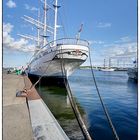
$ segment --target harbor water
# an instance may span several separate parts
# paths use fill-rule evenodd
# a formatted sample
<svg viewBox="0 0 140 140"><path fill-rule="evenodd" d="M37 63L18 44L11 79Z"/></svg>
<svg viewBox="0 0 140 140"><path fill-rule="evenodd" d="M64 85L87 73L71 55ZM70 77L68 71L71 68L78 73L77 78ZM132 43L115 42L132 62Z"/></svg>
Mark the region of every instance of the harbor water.
<svg viewBox="0 0 140 140"><path fill-rule="evenodd" d="M119 136L120 140L137 140L138 134L138 128L137 123L138 125L137 102L137 83L128 79L127 72L125 71L116 71L110 72L96 71L95 69L95 76L99 90L105 105L107 108L115 128ZM80 111L86 125L92 138L96 140L113 140L115 139L113 135L110 127L100 102L92 77L90 69L80 69L71 75L68 79L72 92ZM71 140L83 140L84 138L76 120L68 99L66 90L64 87L50 86L41 86L41 84L37 88L40 95L52 112L64 130Z"/></svg>

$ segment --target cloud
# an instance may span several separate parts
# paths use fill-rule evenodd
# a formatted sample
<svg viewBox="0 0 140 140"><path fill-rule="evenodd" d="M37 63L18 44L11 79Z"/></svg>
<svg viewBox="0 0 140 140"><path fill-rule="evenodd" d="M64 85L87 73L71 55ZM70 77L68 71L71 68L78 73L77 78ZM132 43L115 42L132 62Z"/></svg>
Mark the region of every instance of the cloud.
<svg viewBox="0 0 140 140"><path fill-rule="evenodd" d="M99 28L106 28L111 27L112 24L110 23L105 23L99 22L97 26Z"/></svg>
<svg viewBox="0 0 140 140"><path fill-rule="evenodd" d="M93 65L98 66L103 66L104 59L109 60L107 59L112 58L112 60L115 66L116 60L121 60L121 62L126 61L126 63L131 64L132 60L136 58L137 58L137 53L138 49L136 37L133 37L125 36L117 39L119 40L117 41L112 41L112 43L108 43L107 41L97 40L88 41L91 43L90 50L92 55L91 56L91 60L92 58ZM90 65L89 61L89 59L87 63L86 61L86 65Z"/></svg>
<svg viewBox="0 0 140 140"><path fill-rule="evenodd" d="M132 40L127 36L120 38L122 42L128 42Z"/></svg>
<svg viewBox="0 0 140 140"><path fill-rule="evenodd" d="M122 37L118 40L114 42L117 43L122 43L131 42L132 40L133 39L128 36L123 36L125 37Z"/></svg>
<svg viewBox="0 0 140 140"><path fill-rule="evenodd" d="M24 4L26 10L37 11L38 11L38 8L27 5L29 4Z"/></svg>
<svg viewBox="0 0 140 140"><path fill-rule="evenodd" d="M89 44L92 45L96 44L100 45L106 43L104 41L98 40L88 40Z"/></svg>
<svg viewBox="0 0 140 140"><path fill-rule="evenodd" d="M90 57L92 57L93 64L97 66L103 66L104 59L109 60L107 59L112 58L112 61L114 65L116 64L116 60L121 60L122 63L124 61L129 64L130 63L131 63L133 59L137 58L137 42L133 40L133 41L125 43L114 43L110 44L109 42L109 44L105 43L100 45L100 49L99 47L95 47L94 49L94 46L92 47L93 49L91 53L94 54Z"/></svg>
<svg viewBox="0 0 140 140"><path fill-rule="evenodd" d="M13 18L13 16L9 14L5 16L7 16L7 18Z"/></svg>
<svg viewBox="0 0 140 140"><path fill-rule="evenodd" d="M93 44L100 44L98 45L103 44L104 44L104 41L99 41L101 40L95 41L94 39Z"/></svg>
<svg viewBox="0 0 140 140"><path fill-rule="evenodd" d="M16 3L14 1L10 0L5 4L10 8L15 8L16 7Z"/></svg>
<svg viewBox="0 0 140 140"><path fill-rule="evenodd" d="M14 26L9 23L3 23L3 48L6 49L14 51L30 52L33 52L35 50L35 46L34 44L30 44L28 40L22 38L15 40L10 34L12 31L14 27Z"/></svg>
<svg viewBox="0 0 140 140"><path fill-rule="evenodd" d="M12 30L14 26L9 23L5 24L4 22L3 27L4 34L5 33L9 34Z"/></svg>
<svg viewBox="0 0 140 140"><path fill-rule="evenodd" d="M106 47L107 47L104 51L104 57L106 54L106 57L119 57L117 56L126 57L131 57L136 56L137 52L137 42L133 42L135 41L131 42L125 43L114 44L116 43L112 44L108 44L108 46L106 43Z"/></svg>

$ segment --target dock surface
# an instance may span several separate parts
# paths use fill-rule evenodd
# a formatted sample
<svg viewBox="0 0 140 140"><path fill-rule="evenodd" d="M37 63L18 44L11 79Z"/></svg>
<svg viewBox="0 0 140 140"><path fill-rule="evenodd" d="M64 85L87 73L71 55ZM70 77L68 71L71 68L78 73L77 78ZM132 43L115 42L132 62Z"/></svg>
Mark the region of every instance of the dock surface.
<svg viewBox="0 0 140 140"><path fill-rule="evenodd" d="M31 124L30 120L29 113L27 106L26 99L25 97L16 97L16 91L21 90L23 90L24 86L24 80L22 76L18 76L13 74L8 74L4 73L3 76L3 140L33 140L32 128L30 124Z"/></svg>
<svg viewBox="0 0 140 140"><path fill-rule="evenodd" d="M28 100L29 109L30 113L31 123L33 131L34 139L37 140L39 139L44 140L69 140L69 139L57 121L54 117L53 115L47 106L41 98L37 92L35 88L33 88L27 92L28 94L27 98ZM25 88L29 90L32 84L28 77L26 76L24 77L25 83Z"/></svg>
<svg viewBox="0 0 140 140"><path fill-rule="evenodd" d="M26 76L19 76L12 74L3 74L3 140L40 140L38 139L45 140L69 140L69 139L47 106L41 98L34 87L30 90L28 90L31 86L32 84L28 77ZM29 91L27 91L28 96L26 97L16 97L16 92L25 89L25 88ZM28 108L27 106L28 103Z"/></svg>

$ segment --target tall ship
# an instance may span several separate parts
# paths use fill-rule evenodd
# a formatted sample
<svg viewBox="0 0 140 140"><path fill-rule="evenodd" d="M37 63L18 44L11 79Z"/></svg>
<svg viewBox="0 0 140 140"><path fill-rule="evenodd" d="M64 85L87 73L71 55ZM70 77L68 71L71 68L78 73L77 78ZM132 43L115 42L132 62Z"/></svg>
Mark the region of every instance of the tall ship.
<svg viewBox="0 0 140 140"><path fill-rule="evenodd" d="M109 65L110 66L106 67L106 60L104 58L104 68L98 69L101 71L110 72L111 71L115 71L115 69L113 68L111 68L111 59L109 57Z"/></svg>
<svg viewBox="0 0 140 140"><path fill-rule="evenodd" d="M75 38L61 38L57 39L57 34L59 26L60 27L57 23L58 17L58 10L60 7L58 4L58 0L55 0L53 6L48 5L46 1L46 0L43 1L44 18L44 22L39 21L40 13L39 11L38 14L38 20L33 19L33 18L28 16L24 16L23 19L33 24L37 27L38 35L36 40L37 40L38 45L34 55L28 66L28 74L37 76L50 77L67 77L73 73L81 64L85 62L88 57L89 53L89 47L88 49L89 44L88 41L80 39L80 35L82 28L82 23L81 26ZM48 9L52 10L54 13L53 18L54 22L53 23L53 27L47 24L47 13ZM19 35L23 37L31 39L34 37L23 35ZM43 38L43 42L41 45L40 36ZM48 37L51 34L52 41L49 40ZM65 73L63 72L62 67L62 63L65 71ZM42 32L44 34L41 36Z"/></svg>

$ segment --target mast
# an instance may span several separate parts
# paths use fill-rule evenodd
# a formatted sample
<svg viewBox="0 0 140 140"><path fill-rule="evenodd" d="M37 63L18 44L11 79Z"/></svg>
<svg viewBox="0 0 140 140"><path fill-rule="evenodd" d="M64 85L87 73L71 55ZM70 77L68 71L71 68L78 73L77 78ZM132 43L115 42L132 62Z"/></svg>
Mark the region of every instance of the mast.
<svg viewBox="0 0 140 140"><path fill-rule="evenodd" d="M55 13L54 18L55 18L54 21L54 47L56 44L56 39L57 25L57 18L58 6L59 8L58 4L58 0L55 0L55 4L54 5L53 4Z"/></svg>
<svg viewBox="0 0 140 140"><path fill-rule="evenodd" d="M111 58L109 58L109 69L111 66Z"/></svg>
<svg viewBox="0 0 140 140"><path fill-rule="evenodd" d="M117 59L117 66L119 69L119 59Z"/></svg>
<svg viewBox="0 0 140 140"><path fill-rule="evenodd" d="M38 21L37 34L37 39L38 41L37 44L38 49L40 45L40 30L39 26L40 18L40 8L38 8ZM39 1L39 5L40 7L40 3Z"/></svg>
<svg viewBox="0 0 140 140"><path fill-rule="evenodd" d="M125 68L125 61L123 59L123 68Z"/></svg>
<svg viewBox="0 0 140 140"><path fill-rule="evenodd" d="M46 33L47 29L46 22L46 16L47 10L46 12L47 8L47 2L48 1L44 0L44 34L43 45L46 45Z"/></svg>
<svg viewBox="0 0 140 140"><path fill-rule="evenodd" d="M105 58L104 60L104 69L105 67Z"/></svg>

